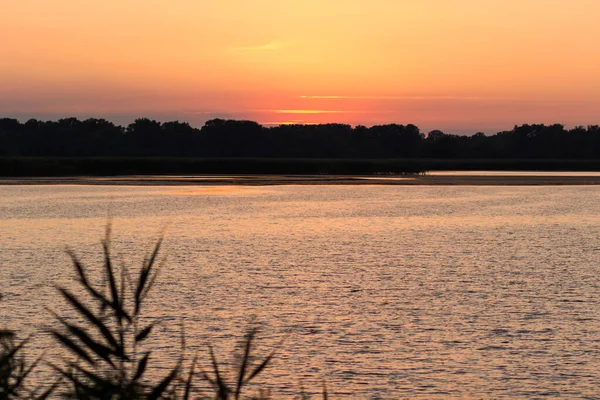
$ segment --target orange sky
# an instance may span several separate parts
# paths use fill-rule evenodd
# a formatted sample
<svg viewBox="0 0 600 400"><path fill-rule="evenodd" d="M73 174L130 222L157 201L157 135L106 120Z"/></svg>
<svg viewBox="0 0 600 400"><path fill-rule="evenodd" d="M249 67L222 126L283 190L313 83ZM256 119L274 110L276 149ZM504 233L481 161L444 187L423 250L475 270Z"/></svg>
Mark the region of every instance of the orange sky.
<svg viewBox="0 0 600 400"><path fill-rule="evenodd" d="M492 132L526 122L564 123L568 125L600 123L600 1L596 0L230 0L21 0L5 2L0 13L0 116L54 118L65 116L104 117L124 124L141 115L164 120L180 119L199 125L213 117L253 119L263 123L296 122L342 122L368 125L393 122L418 124L423 130L438 129L457 133Z"/></svg>

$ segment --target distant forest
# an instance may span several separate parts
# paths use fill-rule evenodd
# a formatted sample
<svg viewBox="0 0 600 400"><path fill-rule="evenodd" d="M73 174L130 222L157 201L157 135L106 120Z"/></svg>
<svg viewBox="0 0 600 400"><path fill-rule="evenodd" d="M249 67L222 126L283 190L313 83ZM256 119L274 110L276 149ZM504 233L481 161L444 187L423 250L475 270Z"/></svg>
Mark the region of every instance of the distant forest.
<svg viewBox="0 0 600 400"><path fill-rule="evenodd" d="M15 119L1 118L0 123L0 157L169 157L214 158L246 157L257 158L343 158L366 159L424 158L447 159L525 159L600 160L600 127L597 125L567 129L562 125L523 125L489 136L479 133L469 136L454 135L435 130L425 134L416 126L392 124L368 127L340 124L263 126L255 122L217 119L209 120L200 130L182 122L160 122L144 118L138 119L126 127L119 126L103 119L80 120L71 118L49 121L30 120L22 123Z"/></svg>

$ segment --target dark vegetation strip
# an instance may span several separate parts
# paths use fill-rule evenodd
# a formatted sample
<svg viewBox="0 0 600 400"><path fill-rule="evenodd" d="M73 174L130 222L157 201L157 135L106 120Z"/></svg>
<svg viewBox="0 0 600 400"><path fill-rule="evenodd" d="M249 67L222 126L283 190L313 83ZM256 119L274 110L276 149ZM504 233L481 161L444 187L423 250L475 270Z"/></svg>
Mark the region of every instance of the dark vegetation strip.
<svg viewBox="0 0 600 400"><path fill-rule="evenodd" d="M116 125L104 119L79 120L75 118L67 118L56 121L41 121L33 119L23 123L15 119L0 118L0 157L127 157L246 158L315 158L378 159L451 159L521 160L525 159L600 160L600 125L580 126L569 129L560 124L548 125L537 124L516 126L510 130L489 135L479 132L471 136L459 136L436 130L424 134L416 125L387 124L368 127L342 124L298 125L267 127L251 121L212 119L199 129L178 121L163 123L145 118L139 119L126 127Z"/></svg>
<svg viewBox="0 0 600 400"><path fill-rule="evenodd" d="M161 361L146 340L161 335L154 327L172 323L167 321L145 317L146 299L156 281L164 261L160 253L162 242L160 239L138 269L130 270L120 263L115 263L111 250L109 224L106 237L102 244L104 261L101 269L105 284L93 284L96 277L90 275L88 269L72 251L68 252L75 271L75 286L79 286L79 292L57 286L57 295L61 297L67 306L61 314L48 310L49 316L54 316L55 324L49 332L63 353L53 359L41 358L30 364L25 356L29 339L19 339L16 331L0 328L0 400L44 400L52 396L70 399L167 400L209 399L222 400L256 399L271 400L268 387L259 384L257 395L248 394L250 385L276 361L277 353L283 342L268 353L256 355L258 328L250 328L241 342L241 354L234 352L238 361L232 371L225 370L222 364L223 354L217 354L209 342L207 356L196 353L193 357L186 357L187 345L182 321L180 342L170 344L179 350L180 356L159 378L149 376L148 370L156 370ZM54 376L54 383L46 387L37 385L31 374L42 361ZM308 394L299 388L296 398L311 399ZM327 400L328 396L325 386L319 397ZM163 337L160 343L169 343Z"/></svg>
<svg viewBox="0 0 600 400"><path fill-rule="evenodd" d="M9 177L37 177L142 175L217 174L268 174L303 175L366 175L389 174L411 174L425 172L420 162L400 160L307 159L229 158L212 159L164 158L0 158L0 176Z"/></svg>
<svg viewBox="0 0 600 400"><path fill-rule="evenodd" d="M133 157L129 158L89 157L85 158L65 157L61 158L39 157L2 157L0 161L0 177L51 177L86 176L152 175L256 174L261 175L397 175L423 173L427 171L460 170L484 170L507 171L511 170L534 171L600 171L600 160L512 160L434 159L284 159L262 158L149 158Z"/></svg>

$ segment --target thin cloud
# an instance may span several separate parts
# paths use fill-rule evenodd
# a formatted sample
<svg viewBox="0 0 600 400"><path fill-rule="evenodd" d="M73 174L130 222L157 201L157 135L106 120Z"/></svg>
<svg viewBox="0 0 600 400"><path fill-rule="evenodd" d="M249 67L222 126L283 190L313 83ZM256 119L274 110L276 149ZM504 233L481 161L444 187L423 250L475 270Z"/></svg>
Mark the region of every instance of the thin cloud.
<svg viewBox="0 0 600 400"><path fill-rule="evenodd" d="M293 121L276 121L258 122L262 125L269 126L292 125L318 125L319 123L312 122L308 122L303 120L295 120Z"/></svg>
<svg viewBox="0 0 600 400"><path fill-rule="evenodd" d="M302 99L360 99L385 100L460 100L467 101L490 100L511 100L508 98L484 97L478 96L354 96L332 95L304 95L299 97Z"/></svg>
<svg viewBox="0 0 600 400"><path fill-rule="evenodd" d="M256 110L256 112L265 112L279 114L384 114L393 113L396 111L390 110L333 110L311 109L276 109L274 110Z"/></svg>
<svg viewBox="0 0 600 400"><path fill-rule="evenodd" d="M286 47L286 43L278 41L272 41L267 43L258 45L248 46L244 46L230 47L227 51L234 53L240 53L261 52L276 51Z"/></svg>
<svg viewBox="0 0 600 400"><path fill-rule="evenodd" d="M351 111L333 110L319 110L303 109L289 110L284 109L280 110L268 110L271 112L279 114L337 114L341 114L348 113Z"/></svg>
<svg viewBox="0 0 600 400"><path fill-rule="evenodd" d="M186 112L186 114L199 115L212 115L217 114L216 112L208 111L193 111L189 112Z"/></svg>

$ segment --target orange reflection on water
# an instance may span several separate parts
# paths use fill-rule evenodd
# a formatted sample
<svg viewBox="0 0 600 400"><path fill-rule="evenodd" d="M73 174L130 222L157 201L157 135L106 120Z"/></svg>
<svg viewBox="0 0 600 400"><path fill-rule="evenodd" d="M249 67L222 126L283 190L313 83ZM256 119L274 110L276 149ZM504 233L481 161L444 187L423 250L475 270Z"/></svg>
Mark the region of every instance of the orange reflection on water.
<svg viewBox="0 0 600 400"><path fill-rule="evenodd" d="M179 325L170 323L184 318L190 353L205 351L207 342L228 356L252 318L262 324L265 353L284 337L288 338L264 376L280 398L295 395L296 377L302 376L307 389L320 388L324 378L336 398L512 398L551 392L557 397L594 397L599 363L597 359L600 272L597 229L600 224L600 187L470 187L308 186L265 187L144 187L58 186L0 187L0 280L3 284L3 322L28 334L49 321L46 305L61 311L53 284L68 285L75 275L62 248L70 244L94 274L102 264L99 242L109 213L113 219L114 254L134 271L165 226L169 227L163 247L169 258L148 301L147 315L169 321L158 328L153 346L155 359L164 368L177 361L180 338ZM58 350L46 336L39 334L31 344L32 357L48 348L52 356Z"/></svg>
<svg viewBox="0 0 600 400"><path fill-rule="evenodd" d="M161 191L161 193L173 195L202 195L206 194L213 195L226 195L249 194L256 194L265 193L264 189L243 186L239 186L197 187L186 186L185 188L177 187Z"/></svg>

